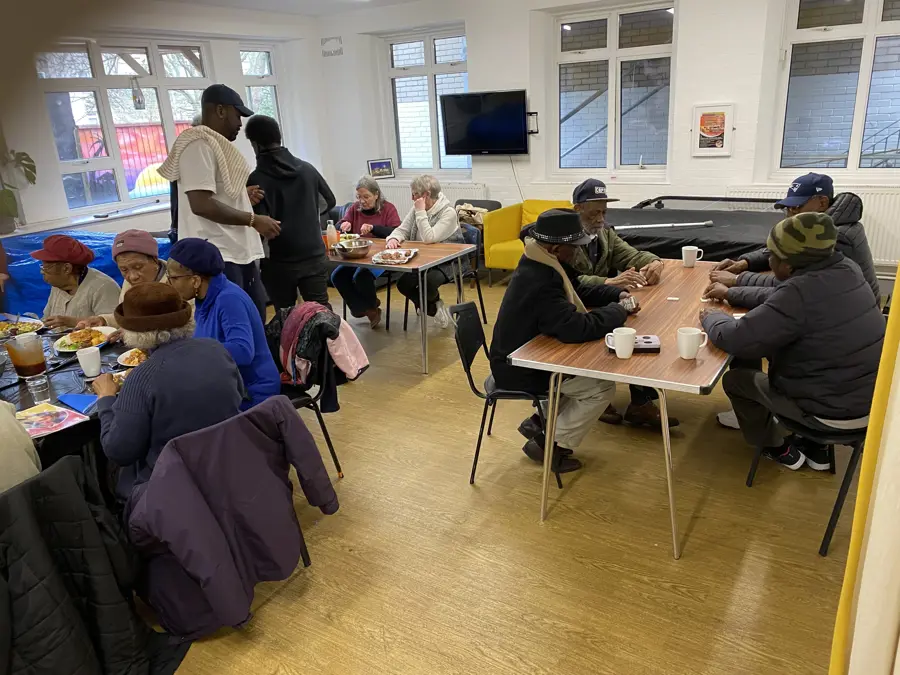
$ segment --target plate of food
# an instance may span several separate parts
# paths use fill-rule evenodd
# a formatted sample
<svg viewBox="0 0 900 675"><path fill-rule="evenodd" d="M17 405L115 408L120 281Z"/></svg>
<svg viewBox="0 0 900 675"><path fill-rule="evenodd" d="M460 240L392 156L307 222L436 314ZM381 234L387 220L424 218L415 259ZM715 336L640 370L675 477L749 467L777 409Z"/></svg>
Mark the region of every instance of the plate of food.
<svg viewBox="0 0 900 675"><path fill-rule="evenodd" d="M117 331L115 327L101 326L103 327L89 328L74 331L57 340L54 344L54 349L59 353L73 353L81 349L93 346L100 347L107 343L108 336Z"/></svg>
<svg viewBox="0 0 900 675"><path fill-rule="evenodd" d="M19 334L38 331L45 326L39 319L0 313L0 338L6 338L13 337Z"/></svg>
<svg viewBox="0 0 900 675"><path fill-rule="evenodd" d="M148 356L145 352L139 349L132 349L118 356L117 361L120 365L131 368L136 367L147 360Z"/></svg>
<svg viewBox="0 0 900 675"><path fill-rule="evenodd" d="M407 263L418 253L418 249L386 249L376 254L372 257L372 261L377 264L381 264L398 265Z"/></svg>
<svg viewBox="0 0 900 675"><path fill-rule="evenodd" d="M132 371L133 370L128 370L113 372L112 376L115 383L120 387L124 384L125 380Z"/></svg>
<svg viewBox="0 0 900 675"><path fill-rule="evenodd" d="M349 233L342 233L340 236L340 241L347 241L361 238L359 234Z"/></svg>

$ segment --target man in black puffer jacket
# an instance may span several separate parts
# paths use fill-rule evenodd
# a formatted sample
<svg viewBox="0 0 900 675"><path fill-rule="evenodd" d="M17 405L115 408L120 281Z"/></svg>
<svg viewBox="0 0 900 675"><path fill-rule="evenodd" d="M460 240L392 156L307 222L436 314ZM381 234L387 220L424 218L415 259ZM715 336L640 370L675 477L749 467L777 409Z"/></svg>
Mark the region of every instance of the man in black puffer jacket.
<svg viewBox="0 0 900 675"><path fill-rule="evenodd" d="M876 299L880 300L880 290L873 258L862 222L863 204L859 195L848 192L833 196L833 185L831 177L821 174L811 173L795 179L786 198L776 204L776 208L783 208L789 217L808 212L827 213L832 219L837 229L836 250L859 266ZM771 273L768 261L769 251L763 248L757 251L741 256L737 261L723 260L711 274L711 280L732 289L726 298L733 306L752 307L764 300L778 282Z"/></svg>
<svg viewBox="0 0 900 675"><path fill-rule="evenodd" d="M867 426L885 331L885 320L858 266L835 249L836 229L828 214L804 213L784 220L774 227L767 242L773 274L780 282L763 302L740 319L734 319L719 310L703 309L700 320L712 343L742 361L725 375L722 385L730 399L746 441L793 470L806 463L816 470L828 470L831 461L824 447L789 437L774 416L792 419L814 430L857 429ZM761 358L767 358L770 365L768 375L761 370Z"/></svg>

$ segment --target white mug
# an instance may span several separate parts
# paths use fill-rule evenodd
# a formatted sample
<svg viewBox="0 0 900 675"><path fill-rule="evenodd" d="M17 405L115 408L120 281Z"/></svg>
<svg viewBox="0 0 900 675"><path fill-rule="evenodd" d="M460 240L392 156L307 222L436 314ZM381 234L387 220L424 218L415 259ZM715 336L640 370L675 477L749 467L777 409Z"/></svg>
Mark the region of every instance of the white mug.
<svg viewBox="0 0 900 675"><path fill-rule="evenodd" d="M605 336L605 340L608 347L615 350L617 358L622 359L630 359L634 351L635 345L636 329L625 327L620 327ZM609 339L612 338L612 343Z"/></svg>
<svg viewBox="0 0 900 675"><path fill-rule="evenodd" d="M86 377L96 377L100 375L101 371L101 356L99 348L95 347L88 347L77 351L76 354L78 361Z"/></svg>
<svg viewBox="0 0 900 675"><path fill-rule="evenodd" d="M704 251L696 246L684 246L682 249L683 263L685 268L693 268L696 262L703 259Z"/></svg>
<svg viewBox="0 0 900 675"><path fill-rule="evenodd" d="M708 344L708 336L699 328L688 327L678 328L677 335L677 343L679 354L682 359L691 360L696 359L700 349Z"/></svg>

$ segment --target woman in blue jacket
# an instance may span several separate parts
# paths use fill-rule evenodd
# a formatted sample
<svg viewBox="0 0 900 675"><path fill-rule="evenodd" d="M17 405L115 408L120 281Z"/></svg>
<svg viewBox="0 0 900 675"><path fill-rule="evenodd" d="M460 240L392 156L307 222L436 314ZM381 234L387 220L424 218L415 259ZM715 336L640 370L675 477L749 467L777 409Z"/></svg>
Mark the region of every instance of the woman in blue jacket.
<svg viewBox="0 0 900 675"><path fill-rule="evenodd" d="M185 300L195 299L196 337L214 339L223 344L237 364L247 390L249 400L245 400L241 410L245 410L280 392L280 377L265 338L264 326L255 305L247 293L224 276L224 262L218 249L208 241L197 238L180 239L172 248L167 265L169 282Z"/></svg>

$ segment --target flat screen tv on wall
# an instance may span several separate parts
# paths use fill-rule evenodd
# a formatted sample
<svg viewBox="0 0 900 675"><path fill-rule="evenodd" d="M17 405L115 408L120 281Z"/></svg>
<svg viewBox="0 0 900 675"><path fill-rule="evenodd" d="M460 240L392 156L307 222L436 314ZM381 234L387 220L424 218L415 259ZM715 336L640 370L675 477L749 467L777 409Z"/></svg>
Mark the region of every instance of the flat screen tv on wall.
<svg viewBox="0 0 900 675"><path fill-rule="evenodd" d="M442 95L440 101L443 123L445 155L515 155L528 154L528 138L526 93L523 89L515 91L489 92Z"/></svg>

